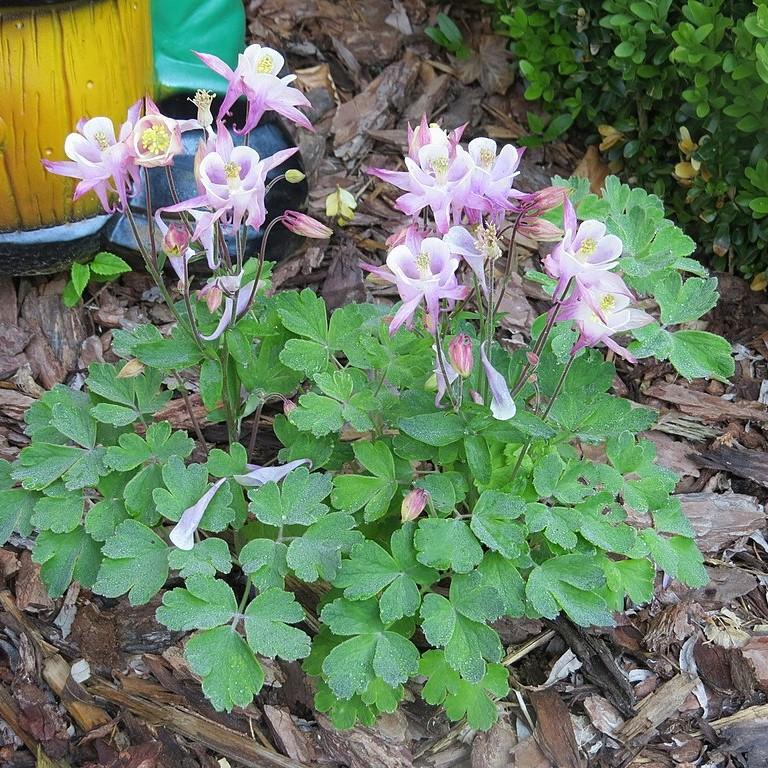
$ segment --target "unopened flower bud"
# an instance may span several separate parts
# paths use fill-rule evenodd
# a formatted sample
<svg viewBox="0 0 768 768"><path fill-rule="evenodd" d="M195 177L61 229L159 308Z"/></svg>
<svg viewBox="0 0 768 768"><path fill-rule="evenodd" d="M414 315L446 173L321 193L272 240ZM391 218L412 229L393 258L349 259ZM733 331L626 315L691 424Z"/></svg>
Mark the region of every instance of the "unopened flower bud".
<svg viewBox="0 0 768 768"><path fill-rule="evenodd" d="M178 256L184 254L189 246L190 242L190 236L187 228L181 225L175 223L171 223L164 235L161 246L164 253L169 256Z"/></svg>
<svg viewBox="0 0 768 768"><path fill-rule="evenodd" d="M550 186L535 192L532 196L533 208L540 214L552 210L563 203L567 194L566 190L562 187Z"/></svg>
<svg viewBox="0 0 768 768"><path fill-rule="evenodd" d="M475 390L470 390L470 396L473 401L474 402L479 405L484 405L484 401L483 398L479 392Z"/></svg>
<svg viewBox="0 0 768 768"><path fill-rule="evenodd" d="M535 353L529 351L526 354L527 359L529 364L533 366L537 365L539 363L539 359L538 355L534 354Z"/></svg>
<svg viewBox="0 0 768 768"><path fill-rule="evenodd" d="M285 227L296 234L311 238L320 239L327 239L334 233L331 229L315 219L305 214L290 210L286 210L282 217L282 221Z"/></svg>
<svg viewBox="0 0 768 768"><path fill-rule="evenodd" d="M560 240L563 236L563 231L554 224L545 219L538 217L530 217L526 216L521 222L518 228L519 233L529 238L538 242L554 242Z"/></svg>
<svg viewBox="0 0 768 768"><path fill-rule="evenodd" d="M401 508L401 518L402 522L406 522L416 520L423 512L429 500L429 495L426 490L419 488L414 488L409 493L404 496Z"/></svg>
<svg viewBox="0 0 768 768"><path fill-rule="evenodd" d="M136 377L142 373L145 369L144 363L135 358L133 358L126 363L117 375L117 379L124 379Z"/></svg>
<svg viewBox="0 0 768 768"><path fill-rule="evenodd" d="M223 297L223 291L216 285L214 285L206 292L205 297L206 304L210 312L213 313L218 309L221 304Z"/></svg>
<svg viewBox="0 0 768 768"><path fill-rule="evenodd" d="M295 184L300 183L306 178L305 174L297 169L290 169L285 172L285 179L288 183Z"/></svg>
<svg viewBox="0 0 768 768"><path fill-rule="evenodd" d="M285 416L288 417L291 413L297 409L296 403L288 399L283 399L283 411Z"/></svg>
<svg viewBox="0 0 768 768"><path fill-rule="evenodd" d="M467 334L463 333L454 337L449 344L449 355L451 363L456 372L463 378L467 378L472 372L474 362L472 340Z"/></svg>

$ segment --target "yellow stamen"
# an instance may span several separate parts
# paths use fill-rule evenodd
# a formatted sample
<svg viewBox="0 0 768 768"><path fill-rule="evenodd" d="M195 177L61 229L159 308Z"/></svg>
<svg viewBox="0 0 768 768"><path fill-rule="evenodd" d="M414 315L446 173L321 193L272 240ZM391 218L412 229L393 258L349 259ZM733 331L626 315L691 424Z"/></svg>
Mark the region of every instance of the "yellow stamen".
<svg viewBox="0 0 768 768"><path fill-rule="evenodd" d="M594 253L597 247L596 241L592 238L586 238L582 243L578 251L579 255L588 256Z"/></svg>
<svg viewBox="0 0 768 768"><path fill-rule="evenodd" d="M159 123L141 132L141 143L144 150L153 155L162 155L169 149L171 141L171 135L168 129Z"/></svg>
<svg viewBox="0 0 768 768"><path fill-rule="evenodd" d="M431 163L431 167L437 177L440 179L444 178L447 173L449 164L448 158L445 156L439 156L432 159Z"/></svg>
<svg viewBox="0 0 768 768"><path fill-rule="evenodd" d="M241 166L235 163L230 161L224 165L224 173L227 179L231 179L238 178L241 170Z"/></svg>
<svg viewBox="0 0 768 768"><path fill-rule="evenodd" d="M483 168L488 169L491 167L495 159L495 153L488 147L481 149L480 154L480 163Z"/></svg>
<svg viewBox="0 0 768 768"><path fill-rule="evenodd" d="M239 185L241 180L240 177L241 166L236 163L230 161L224 165L224 174L227 181L227 184L230 189L236 189Z"/></svg>
<svg viewBox="0 0 768 768"><path fill-rule="evenodd" d="M616 297L610 294L604 294L600 302L600 307L603 312L610 312L615 308L616 304Z"/></svg>
<svg viewBox="0 0 768 768"><path fill-rule="evenodd" d="M431 269L431 262L429 254L423 251L416 257L416 265L418 269L420 274L424 277L429 276Z"/></svg>
<svg viewBox="0 0 768 768"><path fill-rule="evenodd" d="M256 65L256 72L263 74L272 74L274 66L274 61L272 56L268 54L265 54L261 56Z"/></svg>
<svg viewBox="0 0 768 768"><path fill-rule="evenodd" d="M94 134L93 138L97 145L100 150L105 151L109 146L108 138L104 132L99 131Z"/></svg>

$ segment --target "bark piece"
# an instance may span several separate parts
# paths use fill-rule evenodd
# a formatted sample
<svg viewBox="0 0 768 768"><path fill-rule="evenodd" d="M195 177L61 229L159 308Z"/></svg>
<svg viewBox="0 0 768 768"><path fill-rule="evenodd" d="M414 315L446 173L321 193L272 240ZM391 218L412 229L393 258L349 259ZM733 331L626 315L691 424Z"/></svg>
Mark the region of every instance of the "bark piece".
<svg viewBox="0 0 768 768"><path fill-rule="evenodd" d="M607 644L602 640L589 634L560 616L554 623L554 628L561 636L567 645L582 662L582 672L588 680L598 686L609 701L623 715L628 717L633 714L634 695L631 687L625 676L618 667Z"/></svg>
<svg viewBox="0 0 768 768"><path fill-rule="evenodd" d="M16 582L16 602L20 611L45 612L54 609L54 604L49 596L40 576L40 566L32 561L30 552L26 551L20 557L20 567Z"/></svg>
<svg viewBox="0 0 768 768"><path fill-rule="evenodd" d="M637 708L637 714L617 730L616 734L622 741L645 743L654 736L659 725L674 715L683 704L688 695L694 690L699 683L699 678L682 674L678 674L659 688L640 703Z"/></svg>
<svg viewBox="0 0 768 768"><path fill-rule="evenodd" d="M489 731L478 733L472 744L471 763L471 768L507 768L510 763L510 756L512 751L518 743L515 731L506 719L501 719L493 725Z"/></svg>
<svg viewBox="0 0 768 768"><path fill-rule="evenodd" d="M311 763L316 762L316 753L309 734L299 728L288 710L270 705L264 705L264 714L280 749L291 758L300 762Z"/></svg>
<svg viewBox="0 0 768 768"><path fill-rule="evenodd" d="M538 744L553 764L561 768L584 768L586 764L579 750L568 710L558 693L552 689L540 689L529 692L537 715L537 720L534 736Z"/></svg>
<svg viewBox="0 0 768 768"><path fill-rule="evenodd" d="M677 405L682 412L708 423L714 423L732 420L752 420L762 423L768 422L768 407L758 402L732 402L708 393L694 390L683 386L672 384L656 384L647 391L646 395Z"/></svg>
<svg viewBox="0 0 768 768"><path fill-rule="evenodd" d="M404 744L406 727L403 721L405 716L399 709L393 715L383 715L373 728L358 726L342 732L338 731L325 716L318 714L317 721L321 729L317 737L319 749L333 761L354 768L412 768L413 758L409 748ZM395 731L393 735L387 732Z"/></svg>
<svg viewBox="0 0 768 768"><path fill-rule="evenodd" d="M389 66L359 94L339 107L333 119L332 130L334 137L334 154L342 159L349 160L360 157L371 142L366 131L393 127L395 118L406 102L418 72L418 61L414 55L407 55L403 59Z"/></svg>
<svg viewBox="0 0 768 768"><path fill-rule="evenodd" d="M158 703L143 696L133 695L122 690L117 686L100 678L93 678L86 683L86 688L91 694L129 710L139 717L156 725L160 725L191 740L202 744L226 757L237 761L250 768L305 768L302 764L259 745L251 737L226 727L203 716L166 703Z"/></svg>
<svg viewBox="0 0 768 768"><path fill-rule="evenodd" d="M693 526L697 543L704 552L715 552L720 551L737 539L761 529L765 526L766 516L765 508L755 497L741 494L705 493L685 494L678 496L684 513Z"/></svg>
<svg viewBox="0 0 768 768"><path fill-rule="evenodd" d="M739 449L726 446L719 446L712 450L702 453L695 454L694 459L701 466L729 472L734 475L751 480L764 487L768 487L768 454L762 451L745 449Z"/></svg>

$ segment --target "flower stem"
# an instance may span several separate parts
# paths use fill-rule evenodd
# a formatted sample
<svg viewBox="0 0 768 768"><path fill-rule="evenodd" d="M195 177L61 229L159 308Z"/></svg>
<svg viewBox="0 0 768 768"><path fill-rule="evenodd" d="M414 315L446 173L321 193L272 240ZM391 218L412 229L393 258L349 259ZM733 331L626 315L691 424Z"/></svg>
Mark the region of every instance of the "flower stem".
<svg viewBox="0 0 768 768"><path fill-rule="evenodd" d="M546 419L560 394L575 357L574 353L571 353L569 359L564 368L553 392L553 394L543 414L543 418ZM516 463L512 471L512 475L510 480L510 484L516 479L518 472L529 449L532 441L529 438L523 445Z"/></svg>
<svg viewBox="0 0 768 768"><path fill-rule="evenodd" d="M178 372L174 372L174 375L179 385L179 390L191 421L198 440L202 448L205 452L207 457L208 453L207 445L198 421L195 415L190 401L186 391L186 388L182 379Z"/></svg>

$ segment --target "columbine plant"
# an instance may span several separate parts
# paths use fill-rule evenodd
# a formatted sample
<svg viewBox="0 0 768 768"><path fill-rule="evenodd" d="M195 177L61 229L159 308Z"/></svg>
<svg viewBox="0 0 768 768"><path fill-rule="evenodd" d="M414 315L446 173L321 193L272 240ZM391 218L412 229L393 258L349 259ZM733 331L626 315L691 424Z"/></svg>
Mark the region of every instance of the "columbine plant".
<svg viewBox="0 0 768 768"><path fill-rule="evenodd" d="M278 172L291 150L266 159L232 139L202 93L197 123L172 121L147 100L135 106L118 132L105 117L87 121L65 143L70 162L48 164L49 170L78 178L77 195L94 190L107 210L125 210L138 178L154 166L172 164L181 131L204 128L196 167L200 195L156 212L145 261L177 320L168 338L151 325L114 333L113 349L123 363L91 365L85 392L57 386L30 409L26 423L31 443L0 475L0 538L37 532L34 557L52 594L60 596L74 579L99 594L145 604L165 589L156 617L172 630L193 631L185 646L186 659L218 710L247 705L265 681L258 656L300 659L315 681L316 705L343 728L396 709L409 683L428 701L475 728L489 728L508 689L503 647L491 623L503 616L566 617L581 625L611 625L614 611L651 599L657 570L695 586L708 579L677 498L673 473L654 464L654 445L635 436L655 423L655 412L608 393L616 373L611 359L656 356L686 377L727 378L733 370L728 343L711 333L684 328L716 303L716 285L691 258L693 243L664 217L661 200L608 179L601 199L565 182L529 195L514 188L522 151L482 137L461 145L461 129L448 133L424 120L410 135L405 173L372 168L371 173L403 190L395 205L409 218L391 239L385 265L367 265L372 281L393 283L402 300L392 313L375 304L349 305L330 314L313 291L270 293L269 232L279 224L307 237L328 237L331 230L302 213L287 212L267 223L258 259L245 258L246 229L264 227L269 187L298 178L296 171ZM200 57L229 81L224 111L240 96L248 99L246 133L268 108L309 128L298 108L306 102L280 73L283 61L277 52L255 46L244 52L234 72L212 57ZM516 239L522 234L554 245L534 278L551 294L551 307L534 325L531 348L511 351L499 334L499 308L516 259ZM209 446L197 408L189 407L190 435L162 418L174 382L188 407L187 382L195 382L208 422L226 423L228 444ZM319 581L319 631L287 587ZM283 449L253 463L264 408ZM211 274L195 289L188 266L199 259ZM584 444L603 445L603 462L584 457ZM171 290L161 278L165 259L177 275Z"/></svg>

